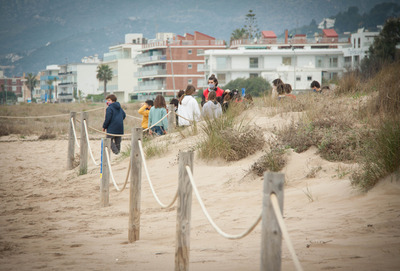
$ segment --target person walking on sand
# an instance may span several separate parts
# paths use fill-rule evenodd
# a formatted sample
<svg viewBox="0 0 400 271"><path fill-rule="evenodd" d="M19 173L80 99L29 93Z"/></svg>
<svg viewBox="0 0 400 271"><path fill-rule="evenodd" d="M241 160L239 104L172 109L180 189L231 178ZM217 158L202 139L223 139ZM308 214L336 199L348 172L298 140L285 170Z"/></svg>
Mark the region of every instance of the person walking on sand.
<svg viewBox="0 0 400 271"><path fill-rule="evenodd" d="M111 94L106 97L107 104L108 106L106 110L106 114L105 119L103 125L103 132L107 132L109 134L114 134L112 135L107 135L107 138L111 138L111 149L114 154L119 154L121 148L121 144L122 136L115 136L115 134L119 134L123 135L124 129L123 122L126 116L126 115L119 102L117 102L117 97L113 94Z"/></svg>
<svg viewBox="0 0 400 271"><path fill-rule="evenodd" d="M141 107L138 111L138 113L142 115L143 117L141 125L143 129L147 129L148 128L148 124L149 114L150 110L153 105L153 101L151 100L147 100Z"/></svg>
<svg viewBox="0 0 400 271"><path fill-rule="evenodd" d="M154 106L150 108L148 123L148 127L152 127L149 131L150 135L155 134L160 136L166 134L168 129L168 121L166 117L164 118L167 114L165 98L161 95L157 95L154 101Z"/></svg>
<svg viewBox="0 0 400 271"><path fill-rule="evenodd" d="M185 94L180 97L179 102L178 113L179 117L178 122L179 122L179 126L186 126L190 125L190 121L199 121L201 117L201 113L199 107L199 106L196 100L192 95L195 91L196 90L194 86L190 84L186 86Z"/></svg>

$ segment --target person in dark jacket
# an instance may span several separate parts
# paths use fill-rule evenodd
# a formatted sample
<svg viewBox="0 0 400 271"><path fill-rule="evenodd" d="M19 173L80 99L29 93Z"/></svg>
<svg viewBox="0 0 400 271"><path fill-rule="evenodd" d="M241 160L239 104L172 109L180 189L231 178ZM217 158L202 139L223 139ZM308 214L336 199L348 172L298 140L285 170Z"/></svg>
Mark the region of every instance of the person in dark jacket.
<svg viewBox="0 0 400 271"><path fill-rule="evenodd" d="M106 97L108 108L107 106L105 120L103 124L103 131L105 131L109 134L119 134L123 135L124 131L123 120L125 119L126 115L119 102L117 102L117 97L113 94L111 94ZM121 136L107 135L107 138L111 138L111 149L114 154L119 154L121 146Z"/></svg>

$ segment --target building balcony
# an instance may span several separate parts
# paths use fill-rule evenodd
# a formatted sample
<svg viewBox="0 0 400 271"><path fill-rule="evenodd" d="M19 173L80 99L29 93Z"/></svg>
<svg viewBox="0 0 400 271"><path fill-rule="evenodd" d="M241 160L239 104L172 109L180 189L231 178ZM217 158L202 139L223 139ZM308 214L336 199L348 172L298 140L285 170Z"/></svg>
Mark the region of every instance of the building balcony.
<svg viewBox="0 0 400 271"><path fill-rule="evenodd" d="M175 40L173 41L161 41L152 43L144 44L142 46L142 50L147 50L153 48L166 48L169 46L175 46L173 47L180 46L221 46L225 47L225 41L223 40Z"/></svg>
<svg viewBox="0 0 400 271"><path fill-rule="evenodd" d="M155 82L153 81L146 81L148 82L139 83L139 84L136 88L137 91L142 91L157 90L161 90L166 88L166 86L164 82L160 81Z"/></svg>
<svg viewBox="0 0 400 271"><path fill-rule="evenodd" d="M139 71L134 73L134 76L137 77L158 76L156 75L166 75L167 73L166 69L154 69L152 70L139 70Z"/></svg>
<svg viewBox="0 0 400 271"><path fill-rule="evenodd" d="M197 71L200 72L209 71L210 67L209 65L203 64L197 64Z"/></svg>
<svg viewBox="0 0 400 271"><path fill-rule="evenodd" d="M105 53L104 55L103 62L109 62L121 59L131 59L131 54L127 52L112 52L110 53Z"/></svg>
<svg viewBox="0 0 400 271"><path fill-rule="evenodd" d="M252 40L246 39L232 40L230 46L233 47L237 47L243 45L268 45L285 46L283 45L289 46L293 44L297 45L301 44L308 45L328 45L333 44L338 45L338 44L342 45L350 43L348 38L339 39L337 38L331 38L321 37L316 39L315 38L289 39L286 43L284 39L260 39Z"/></svg>
<svg viewBox="0 0 400 271"><path fill-rule="evenodd" d="M166 55L157 55L149 56L147 55L145 56L141 55L143 56L138 56L134 59L134 63L139 64L147 63L148 62L165 61L167 60Z"/></svg>

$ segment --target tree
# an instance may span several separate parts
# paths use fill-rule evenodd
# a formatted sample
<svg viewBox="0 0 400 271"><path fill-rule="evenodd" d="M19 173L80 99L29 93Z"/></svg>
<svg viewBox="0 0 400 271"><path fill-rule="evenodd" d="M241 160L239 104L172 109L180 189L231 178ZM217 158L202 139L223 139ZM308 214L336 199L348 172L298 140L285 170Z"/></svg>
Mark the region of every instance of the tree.
<svg viewBox="0 0 400 271"><path fill-rule="evenodd" d="M252 10L249 10L249 13L246 15L244 28L249 39L257 38L260 36L257 22L256 15Z"/></svg>
<svg viewBox="0 0 400 271"><path fill-rule="evenodd" d="M247 39L248 37L246 33L246 29L242 28L238 28L234 30L231 34L230 40L232 41L235 40Z"/></svg>
<svg viewBox="0 0 400 271"><path fill-rule="evenodd" d="M38 84L38 80L36 79L36 75L35 77L32 73L29 73L27 79L26 84L29 89L30 89L31 95L31 100L33 100L33 91L37 84Z"/></svg>
<svg viewBox="0 0 400 271"><path fill-rule="evenodd" d="M254 77L252 78L238 78L232 81L228 82L229 83L224 86L225 89L238 89L240 94L242 88L245 88L247 94L251 94L252 96L257 97L264 95L267 95L269 90L271 89L271 87L268 81L261 77Z"/></svg>
<svg viewBox="0 0 400 271"><path fill-rule="evenodd" d="M370 47L368 52L368 56L364 58L361 64L361 72L366 78L370 77L380 70L385 63L390 63L394 61L396 56L396 45L400 43L400 18L392 18L387 20L382 30L379 35L375 38L373 43Z"/></svg>
<svg viewBox="0 0 400 271"><path fill-rule="evenodd" d="M104 99L106 98L107 94L106 88L108 81L112 80L113 73L110 67L109 66L105 64L100 64L102 65L98 66L96 78L100 81L103 81L104 83Z"/></svg>

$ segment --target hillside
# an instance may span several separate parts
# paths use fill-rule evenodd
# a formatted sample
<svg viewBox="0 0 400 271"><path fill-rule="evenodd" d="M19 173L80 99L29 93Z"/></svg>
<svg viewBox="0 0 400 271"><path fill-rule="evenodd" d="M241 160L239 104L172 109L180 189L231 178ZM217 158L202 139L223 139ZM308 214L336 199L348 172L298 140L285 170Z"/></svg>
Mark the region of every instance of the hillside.
<svg viewBox="0 0 400 271"><path fill-rule="evenodd" d="M323 18L346 11L349 6L357 5L361 13L368 12L376 3L387 2L383 0L360 0L349 2L344 0L336 1L297 0L277 1L268 0L236 1L218 1L204 0L200 2L192 0L186 1L173 0L167 2L159 0L150 2L143 0L131 1L127 0L109 1L90 1L34 0L27 1L21 0L0 0L0 66L12 66L12 69L6 69L6 75L20 75L24 72L35 72L44 69L46 65L80 61L82 57L97 54L101 56L107 51L109 46L122 42L126 33L143 33L146 38L154 38L156 32L174 32L180 34L187 32L200 31L220 39L229 40L230 33L235 29L243 26L245 15L249 9L253 9L257 16L259 28L273 30L277 33L281 33L286 29L291 29L295 26L307 25L313 18L317 23Z"/></svg>

